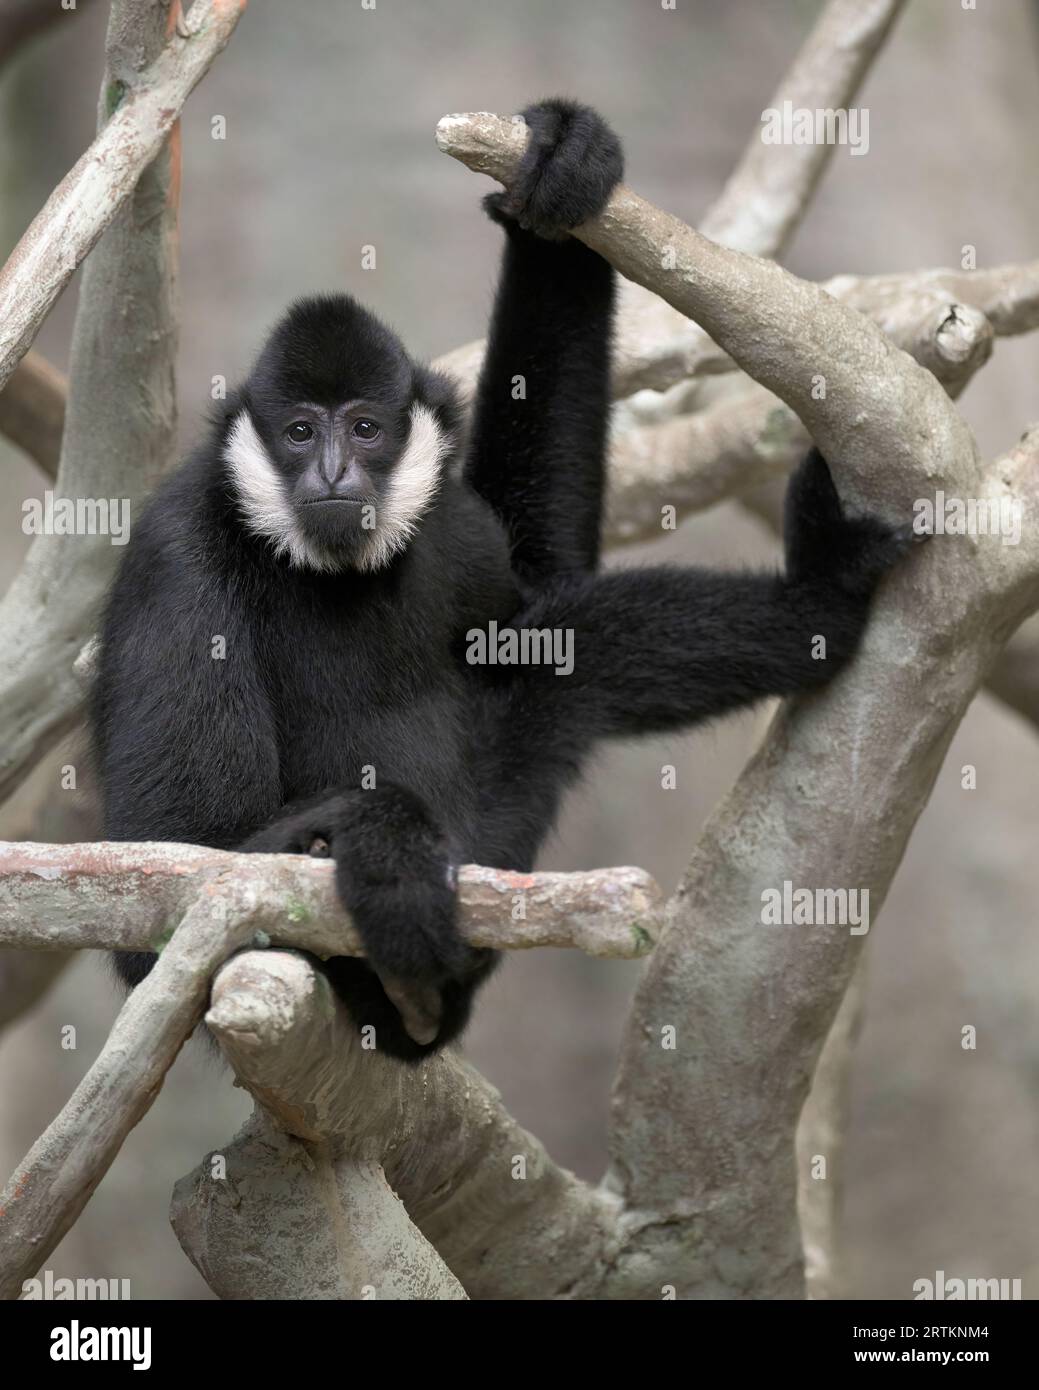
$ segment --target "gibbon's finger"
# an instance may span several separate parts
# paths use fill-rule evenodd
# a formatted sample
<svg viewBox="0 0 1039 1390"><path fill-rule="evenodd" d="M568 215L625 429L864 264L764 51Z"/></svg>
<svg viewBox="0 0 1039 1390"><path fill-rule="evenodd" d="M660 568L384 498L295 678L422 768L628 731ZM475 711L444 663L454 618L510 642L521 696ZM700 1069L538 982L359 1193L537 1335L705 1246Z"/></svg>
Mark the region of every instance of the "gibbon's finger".
<svg viewBox="0 0 1039 1390"><path fill-rule="evenodd" d="M440 993L436 986L426 983L404 980L397 976L376 971L385 993L400 1015L404 1028L413 1041L420 1045L427 1045L433 1042L439 1031L442 1013Z"/></svg>

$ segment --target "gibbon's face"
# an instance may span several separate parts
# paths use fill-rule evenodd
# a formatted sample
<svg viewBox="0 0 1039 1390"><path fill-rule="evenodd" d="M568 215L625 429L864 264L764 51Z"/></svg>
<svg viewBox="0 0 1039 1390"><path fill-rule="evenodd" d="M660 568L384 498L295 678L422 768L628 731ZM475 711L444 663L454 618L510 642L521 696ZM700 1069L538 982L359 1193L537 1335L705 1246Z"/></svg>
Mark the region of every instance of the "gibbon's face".
<svg viewBox="0 0 1039 1390"><path fill-rule="evenodd" d="M397 339L381 323L346 296L297 302L271 335L242 394L242 403L228 430L225 455L245 524L253 533L266 537L291 565L327 571L382 568L407 544L438 490L448 443L433 411L415 398L415 368Z"/></svg>

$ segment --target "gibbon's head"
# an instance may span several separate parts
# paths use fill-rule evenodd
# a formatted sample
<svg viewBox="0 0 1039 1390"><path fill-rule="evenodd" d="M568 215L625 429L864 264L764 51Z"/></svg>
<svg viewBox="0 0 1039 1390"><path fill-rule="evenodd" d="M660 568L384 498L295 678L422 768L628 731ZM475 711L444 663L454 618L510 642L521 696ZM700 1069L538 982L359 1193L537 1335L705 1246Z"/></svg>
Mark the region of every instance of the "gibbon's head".
<svg viewBox="0 0 1039 1390"><path fill-rule="evenodd" d="M253 534L267 538L290 565L325 571L381 569L405 548L437 494L448 458L455 448L460 413L454 386L443 376L414 364L395 335L347 295L297 300L270 335L249 378L231 406L225 437L224 457L244 523Z"/></svg>

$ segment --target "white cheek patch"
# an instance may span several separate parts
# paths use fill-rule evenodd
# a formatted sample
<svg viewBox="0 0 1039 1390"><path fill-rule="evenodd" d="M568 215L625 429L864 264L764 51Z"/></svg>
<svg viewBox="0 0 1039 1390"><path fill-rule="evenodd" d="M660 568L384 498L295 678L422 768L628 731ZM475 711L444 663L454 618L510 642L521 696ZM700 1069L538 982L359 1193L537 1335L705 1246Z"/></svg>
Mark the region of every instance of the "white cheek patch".
<svg viewBox="0 0 1039 1390"><path fill-rule="evenodd" d="M367 572L386 566L410 541L421 518L439 490L448 442L431 409L417 404L411 408L409 441L389 476L385 496L375 509L375 527L366 533L358 554L342 557L306 537L285 492L280 475L257 432L248 410L244 408L234 421L226 439L225 457L246 527L252 534L270 541L278 555L286 557L291 566L333 573L350 565Z"/></svg>
<svg viewBox="0 0 1039 1390"><path fill-rule="evenodd" d="M305 536L285 493L279 474L257 432L248 410L243 409L234 422L228 435L225 456L246 527L253 535L270 540L277 554L287 556L290 566L331 572L341 567L334 557Z"/></svg>
<svg viewBox="0 0 1039 1390"><path fill-rule="evenodd" d="M441 484L444 459L448 449L448 442L433 412L427 406L415 404L410 411L410 430L408 443L390 475L385 496L376 508L375 527L368 535L356 564L362 570L376 570L385 566L411 539L421 518L433 500Z"/></svg>

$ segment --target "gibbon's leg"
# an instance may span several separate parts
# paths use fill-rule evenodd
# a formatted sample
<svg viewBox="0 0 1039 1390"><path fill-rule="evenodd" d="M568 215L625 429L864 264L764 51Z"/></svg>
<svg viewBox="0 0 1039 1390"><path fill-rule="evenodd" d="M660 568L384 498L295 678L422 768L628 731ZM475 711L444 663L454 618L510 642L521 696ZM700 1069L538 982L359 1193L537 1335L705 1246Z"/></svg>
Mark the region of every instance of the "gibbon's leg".
<svg viewBox="0 0 1039 1390"><path fill-rule="evenodd" d="M239 847L250 852L308 853L335 860L337 891L362 937L367 959L335 957L322 967L359 1028L374 1026L376 1048L406 1061L418 1061L459 1034L468 1020L473 992L497 962L494 952L472 948L458 934L456 919L456 865L452 863L446 839L422 799L400 786L384 785L372 790L351 790L287 808Z"/></svg>
<svg viewBox="0 0 1039 1390"><path fill-rule="evenodd" d="M913 542L911 527L892 528L875 517L845 518L825 462L814 449L791 480L786 507L787 574L733 573L681 568L640 569L560 580L540 593L513 621L513 627L572 630L573 671L559 676L550 665L487 668L485 678L503 703L510 738L499 745L506 781L530 748L534 764L569 775L575 758L599 738L680 729L770 696L791 695L825 685L853 655L866 624L871 596L881 576Z"/></svg>
<svg viewBox="0 0 1039 1390"><path fill-rule="evenodd" d="M508 192L490 195L483 203L490 216L505 229L506 241L486 353L476 393L474 420L465 471L470 485L492 506L510 535L515 571L526 584L536 586L555 576L594 570L599 558L604 459L609 405L610 340L614 301L614 272L602 258L562 232L598 212L622 174L622 154L616 137L594 111L555 100L529 108L524 115L533 133L529 148Z"/></svg>

